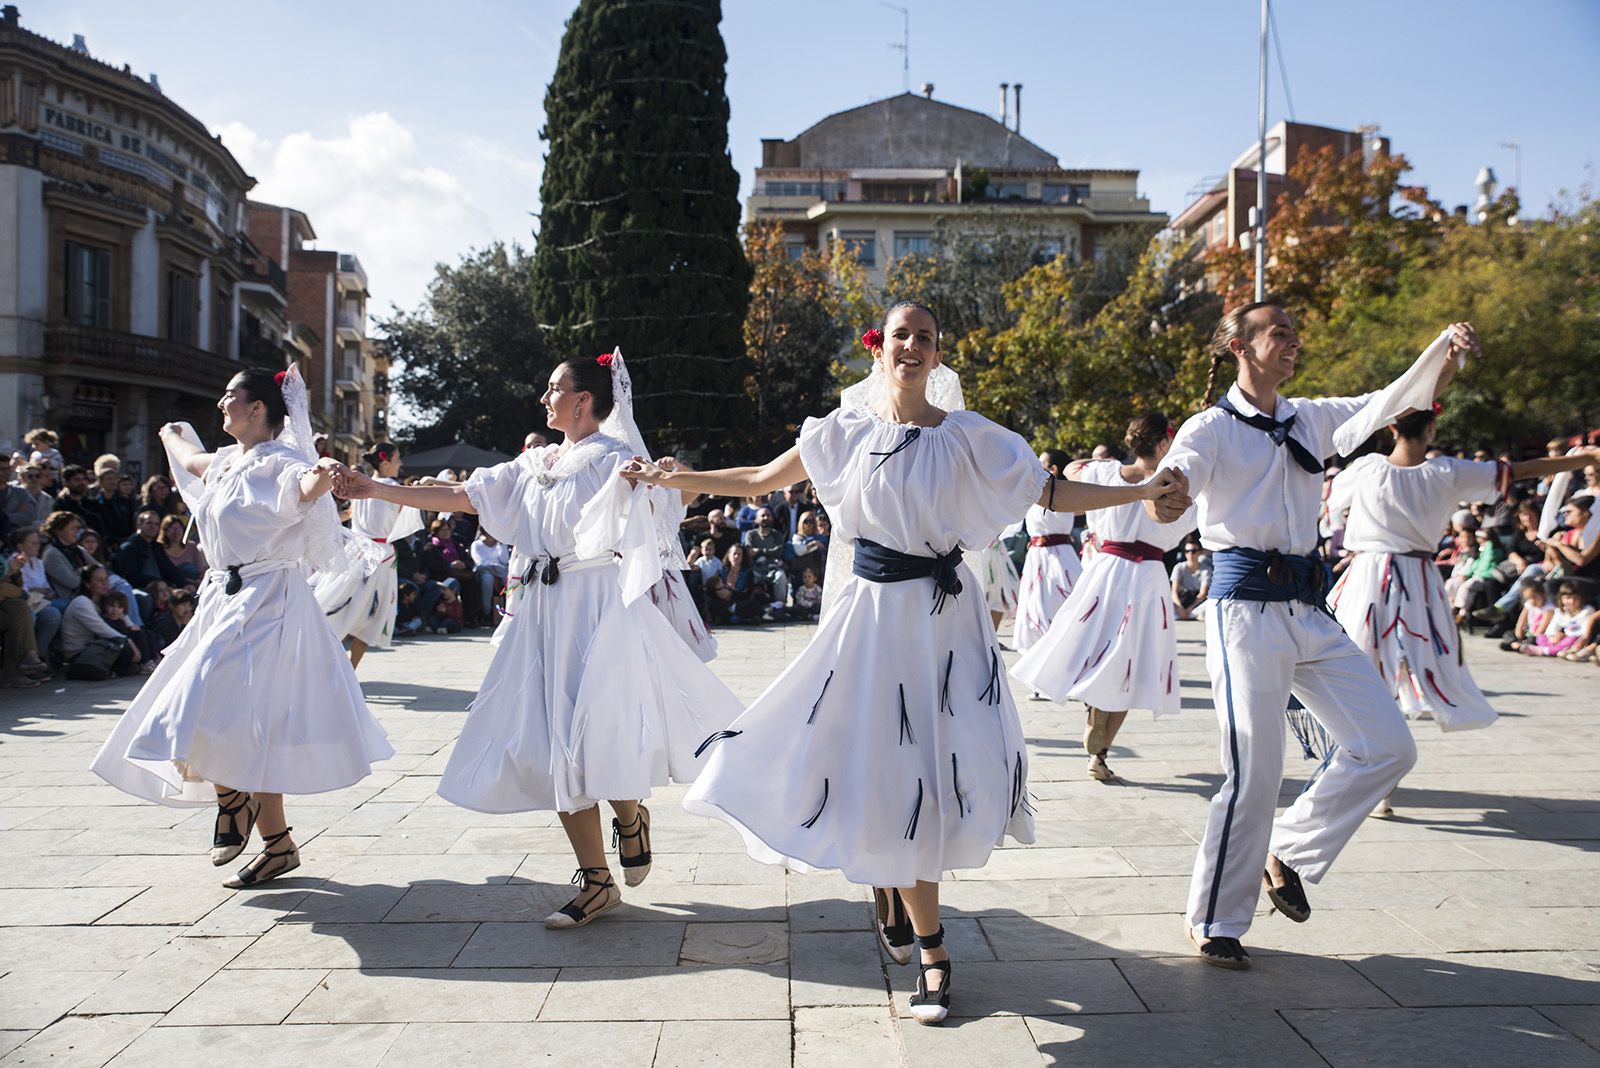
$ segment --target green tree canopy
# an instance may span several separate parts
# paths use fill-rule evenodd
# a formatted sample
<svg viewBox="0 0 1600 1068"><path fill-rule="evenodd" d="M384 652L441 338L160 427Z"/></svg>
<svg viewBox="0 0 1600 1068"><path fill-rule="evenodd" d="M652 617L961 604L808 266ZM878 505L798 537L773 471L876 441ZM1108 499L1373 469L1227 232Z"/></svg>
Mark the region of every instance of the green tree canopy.
<svg viewBox="0 0 1600 1068"><path fill-rule="evenodd" d="M547 143L532 306L553 352L592 355L621 345L634 379L637 419L651 445L661 450L720 443L749 416L742 332L750 275L738 235L738 178L728 154L724 48L718 0L581 0L566 27L556 71L545 98Z"/></svg>
<svg viewBox="0 0 1600 1068"><path fill-rule="evenodd" d="M456 266L439 264L421 307L377 321L399 366L394 389L414 413L400 433L413 448L429 448L464 440L478 446L515 454L527 433L545 426L539 399L556 360L547 353L531 310L531 258L519 246L497 243L465 254Z"/></svg>

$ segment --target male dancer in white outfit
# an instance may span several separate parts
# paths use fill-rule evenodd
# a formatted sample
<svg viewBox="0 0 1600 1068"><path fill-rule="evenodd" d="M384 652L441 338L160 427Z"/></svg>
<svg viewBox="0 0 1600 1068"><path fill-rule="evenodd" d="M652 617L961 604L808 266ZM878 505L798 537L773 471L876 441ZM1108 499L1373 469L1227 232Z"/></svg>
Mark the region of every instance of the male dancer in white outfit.
<svg viewBox="0 0 1600 1068"><path fill-rule="evenodd" d="M1276 391L1295 371L1300 341L1288 313L1272 303L1245 304L1224 317L1213 338L1209 399L1221 363L1236 361L1239 379L1221 402L1184 422L1162 466L1186 474L1197 506L1202 542L1215 556L1206 657L1221 729L1224 783L1211 803L1207 831L1197 856L1188 905L1189 933L1206 962L1235 970L1250 966L1239 940L1249 928L1263 878L1275 908L1299 923L1311 914L1299 877L1317 883L1364 818L1414 764L1417 750L1391 690L1323 605L1325 573L1314 556L1323 470L1337 427L1358 414L1387 422L1413 408L1428 407L1456 370L1456 356L1477 346L1470 325L1455 324L1449 346L1432 347L1402 379L1381 393L1357 397L1288 400ZM1339 750L1321 777L1274 822L1283 771L1286 709L1292 691L1335 740ZM1436 362L1437 377L1420 363Z"/></svg>

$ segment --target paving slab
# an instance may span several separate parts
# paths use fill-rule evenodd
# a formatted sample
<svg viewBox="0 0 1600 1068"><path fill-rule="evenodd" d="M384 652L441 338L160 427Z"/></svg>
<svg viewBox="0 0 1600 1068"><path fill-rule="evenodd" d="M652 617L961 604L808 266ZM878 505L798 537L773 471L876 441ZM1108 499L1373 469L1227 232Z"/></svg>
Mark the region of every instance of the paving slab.
<svg viewBox="0 0 1600 1068"><path fill-rule="evenodd" d="M1388 955L1352 958L1348 963L1402 1006L1442 1006L1562 1004L1577 1005L1600 1004L1600 970L1585 965L1574 955L1550 952L1441 954L1432 957Z"/></svg>
<svg viewBox="0 0 1600 1068"><path fill-rule="evenodd" d="M854 1007L800 1008L795 1011L795 1038L793 1063L796 1068L852 1068L864 1064L893 1064L900 1059L895 1023L887 1005L874 1008Z"/></svg>
<svg viewBox="0 0 1600 1068"><path fill-rule="evenodd" d="M15 1068L26 1065L70 1065L74 1068L95 1068L108 1062L162 1018L160 1014L119 1014L88 1017L68 1016L40 1032L0 1060L0 1068Z"/></svg>
<svg viewBox="0 0 1600 1068"><path fill-rule="evenodd" d="M562 968L540 1014L540 1020L664 1020L788 1019L789 1013L787 967L770 965L729 968L689 965L672 968Z"/></svg>
<svg viewBox="0 0 1600 1068"><path fill-rule="evenodd" d="M1096 1068L1184 1068L1235 1068L1239 1065L1302 1065L1322 1063L1303 1038L1276 1013L1209 1010L1118 1014L1028 1017L1025 1022L1045 1065L1092 1065Z"/></svg>
<svg viewBox="0 0 1600 1068"><path fill-rule="evenodd" d="M592 1066L596 1068L648 1068L657 1052L662 1024L654 1022L522 1023L483 1022L463 1023L416 1022L407 1024L380 1064L394 1068L411 1068L422 1065L513 1065Z"/></svg>
<svg viewBox="0 0 1600 1068"><path fill-rule="evenodd" d="M1482 1007L1478 1008L1404 1009L1289 1010L1282 1015L1327 1062L1337 1068L1378 1068L1406 1064L1472 1065L1476 1068L1571 1068L1600 1066L1600 1052L1529 1007Z"/></svg>
<svg viewBox="0 0 1600 1068"><path fill-rule="evenodd" d="M737 1068L787 1068L791 1063L792 1026L789 1020L737 1021L714 1020L686 1021L668 1021L662 1022L660 1038L652 1068L701 1068L707 1064Z"/></svg>
<svg viewBox="0 0 1600 1068"><path fill-rule="evenodd" d="M116 1068L169 1068L178 1063L236 1064L260 1068L303 1068L310 1063L344 1068L375 1068L400 1036L403 1024L357 1024L347 1025L156 1027L146 1031L109 1063Z"/></svg>
<svg viewBox="0 0 1600 1068"><path fill-rule="evenodd" d="M557 973L555 969L367 969L331 969L289 1015L287 1023L522 1022L535 1019Z"/></svg>

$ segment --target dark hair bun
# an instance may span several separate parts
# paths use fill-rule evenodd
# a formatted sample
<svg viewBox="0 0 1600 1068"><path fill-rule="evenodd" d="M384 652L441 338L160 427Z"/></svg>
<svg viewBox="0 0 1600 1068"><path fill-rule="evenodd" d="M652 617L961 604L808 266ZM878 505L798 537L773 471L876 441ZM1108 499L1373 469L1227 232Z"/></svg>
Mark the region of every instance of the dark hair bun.
<svg viewBox="0 0 1600 1068"><path fill-rule="evenodd" d="M259 401L265 405L268 423L275 432L280 431L288 415L281 382L283 373L260 367L248 367L238 373L239 386L252 402Z"/></svg>
<svg viewBox="0 0 1600 1068"><path fill-rule="evenodd" d="M390 460L398 455L399 450L393 443L385 441L373 445L371 449L363 454L363 459L367 464L375 469L382 463Z"/></svg>
<svg viewBox="0 0 1600 1068"><path fill-rule="evenodd" d="M571 378L573 389L578 392L589 392L593 399L593 414L598 419L603 419L610 414L614 406L614 393L612 381L612 372L609 359L603 364L596 358L578 358L565 361L560 366Z"/></svg>
<svg viewBox="0 0 1600 1068"><path fill-rule="evenodd" d="M1130 422L1125 438L1125 444L1137 458L1149 458L1154 456L1161 442L1171 436L1172 429L1170 421L1160 412L1146 412Z"/></svg>

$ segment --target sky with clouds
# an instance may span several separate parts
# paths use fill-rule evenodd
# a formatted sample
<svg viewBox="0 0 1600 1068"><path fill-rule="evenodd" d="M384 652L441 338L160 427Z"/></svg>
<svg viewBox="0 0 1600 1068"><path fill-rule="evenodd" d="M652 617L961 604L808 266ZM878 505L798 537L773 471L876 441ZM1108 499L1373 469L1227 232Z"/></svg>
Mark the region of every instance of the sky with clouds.
<svg viewBox="0 0 1600 1068"><path fill-rule="evenodd" d="M324 247L356 252L368 270L376 315L420 302L435 265L496 239L530 244L536 221L544 96L573 0L458 0L454 3L191 0L17 0L25 27L63 42L82 32L96 58L159 74L165 93L209 125L259 181L254 197L306 210ZM1072 166L1137 167L1155 209L1176 214L1197 182L1221 172L1255 138L1258 5L1252 0L1144 0L1138 3L1073 0L899 0L911 13L910 72L902 70L902 14L879 0L724 0L723 34L729 50L730 146L747 194L763 137L791 137L828 114L933 81L937 99L981 110L998 111L998 82L1024 82L1022 132ZM1470 202L1477 169L1490 164L1505 184L1513 181L1515 158L1500 142L1521 141L1525 203L1542 212L1561 191L1592 183L1600 135L1600 4L1593 0L1406 0L1276 0L1282 69L1274 54L1269 116L1342 127L1375 122L1416 167L1411 176L1448 204Z"/></svg>

